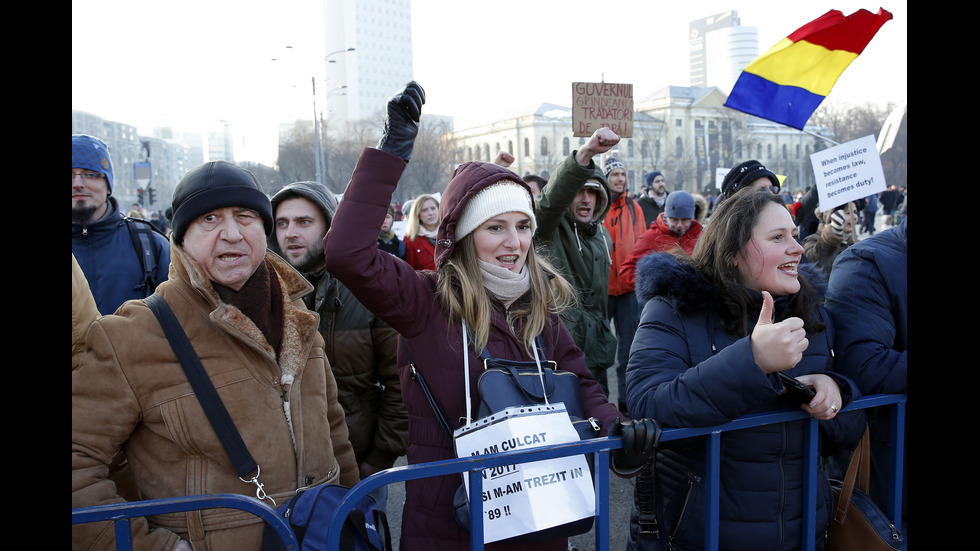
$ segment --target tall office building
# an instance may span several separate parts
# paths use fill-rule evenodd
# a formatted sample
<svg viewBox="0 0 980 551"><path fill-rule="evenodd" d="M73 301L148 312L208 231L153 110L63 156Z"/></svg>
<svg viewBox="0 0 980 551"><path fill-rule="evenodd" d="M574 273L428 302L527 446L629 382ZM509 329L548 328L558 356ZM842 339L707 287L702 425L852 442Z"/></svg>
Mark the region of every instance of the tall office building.
<svg viewBox="0 0 980 551"><path fill-rule="evenodd" d="M411 0L324 0L326 84L327 127L330 132L343 128L346 123L373 117L383 110L386 100L413 78L411 11Z"/></svg>
<svg viewBox="0 0 980 551"><path fill-rule="evenodd" d="M736 11L729 11L693 21L689 24L690 76L692 87L707 87L716 86L725 94L729 94L742 70L759 55L758 36L757 27L742 27Z"/></svg>

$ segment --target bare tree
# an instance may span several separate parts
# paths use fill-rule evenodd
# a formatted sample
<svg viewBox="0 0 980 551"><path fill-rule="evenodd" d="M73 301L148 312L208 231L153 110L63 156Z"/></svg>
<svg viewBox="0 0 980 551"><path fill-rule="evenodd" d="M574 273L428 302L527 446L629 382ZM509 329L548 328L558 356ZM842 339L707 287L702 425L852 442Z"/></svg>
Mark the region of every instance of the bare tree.
<svg viewBox="0 0 980 551"><path fill-rule="evenodd" d="M398 200L404 200L421 194L442 191L451 177L456 146L450 138L448 123L440 120L428 121L423 117L415 142L411 161L403 174L394 198ZM375 117L346 123L343 129L327 127L322 128L321 145L323 149L325 184L333 192L342 193L350 179L363 149L377 145L383 126L383 115L379 111ZM278 166L280 181L289 182L304 180L315 180L314 132L310 123L298 121L296 125L281 143Z"/></svg>
<svg viewBox="0 0 980 551"><path fill-rule="evenodd" d="M250 162L243 162L239 165L250 171L255 176L261 187L263 192L271 196L280 190L284 184L279 173L275 168L264 165L260 163Z"/></svg>
<svg viewBox="0 0 980 551"><path fill-rule="evenodd" d="M441 192L449 182L453 169L456 146L455 142L449 137L451 129L447 122L441 120L427 121L423 116L410 163L403 174L396 193L396 199L405 200L423 193Z"/></svg>
<svg viewBox="0 0 980 551"><path fill-rule="evenodd" d="M829 128L840 144L872 134L877 139L886 118L895 106L890 103L886 106L870 103L857 105L841 102L825 102L821 104L812 119L815 124ZM887 184L907 187L907 119L902 124L894 146L882 156L882 166Z"/></svg>
<svg viewBox="0 0 980 551"><path fill-rule="evenodd" d="M349 122L341 129L325 128L323 146L325 150L326 165L325 170L326 177L325 182L328 188L337 193L342 193L350 179L363 148L375 146L379 140L382 127L378 121L384 120L379 118Z"/></svg>
<svg viewBox="0 0 980 551"><path fill-rule="evenodd" d="M278 169L281 180L285 182L316 181L316 164L313 125L308 121L297 121L279 145Z"/></svg>
<svg viewBox="0 0 980 551"><path fill-rule="evenodd" d="M891 107L868 103L857 105L844 102L830 102L824 101L812 117L814 124L828 128L836 137L840 143L846 142L869 135L878 135Z"/></svg>

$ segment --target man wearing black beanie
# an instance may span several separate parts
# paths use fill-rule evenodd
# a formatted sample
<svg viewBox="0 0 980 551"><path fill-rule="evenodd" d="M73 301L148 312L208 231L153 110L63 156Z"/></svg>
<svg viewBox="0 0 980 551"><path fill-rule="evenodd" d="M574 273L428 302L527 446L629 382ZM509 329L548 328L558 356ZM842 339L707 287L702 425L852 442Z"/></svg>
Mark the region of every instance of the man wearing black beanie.
<svg viewBox="0 0 980 551"><path fill-rule="evenodd" d="M266 250L266 239L273 229L271 204L250 172L229 162L208 162L186 174L174 192L170 279L158 287L154 299L162 299L173 312L260 471L254 473L262 490L280 505L294 495L298 488L324 483L357 484L359 476L334 378L326 359L323 340L317 328L317 316L306 309L301 297L313 290L305 278L280 257ZM256 485L237 473L213 430L156 316L143 301L129 301L115 313L93 323L88 334L88 348L72 375L72 508L118 502L120 497L104 475L107 461L123 450L132 466L142 499L225 493L256 495ZM195 514L135 519L132 530L135 548L259 550L265 522L249 513L210 508ZM72 526L72 548L101 546L113 533L101 523Z"/></svg>

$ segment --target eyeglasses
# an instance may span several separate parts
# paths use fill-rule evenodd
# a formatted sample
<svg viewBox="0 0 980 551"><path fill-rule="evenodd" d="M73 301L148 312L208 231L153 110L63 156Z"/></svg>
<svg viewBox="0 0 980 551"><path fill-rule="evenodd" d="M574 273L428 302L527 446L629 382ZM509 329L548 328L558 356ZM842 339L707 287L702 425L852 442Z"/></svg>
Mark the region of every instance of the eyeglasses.
<svg viewBox="0 0 980 551"><path fill-rule="evenodd" d="M98 172L90 171L86 171L79 173L72 171L72 183L74 183L75 179L80 176L84 181L94 181L105 178L104 174Z"/></svg>

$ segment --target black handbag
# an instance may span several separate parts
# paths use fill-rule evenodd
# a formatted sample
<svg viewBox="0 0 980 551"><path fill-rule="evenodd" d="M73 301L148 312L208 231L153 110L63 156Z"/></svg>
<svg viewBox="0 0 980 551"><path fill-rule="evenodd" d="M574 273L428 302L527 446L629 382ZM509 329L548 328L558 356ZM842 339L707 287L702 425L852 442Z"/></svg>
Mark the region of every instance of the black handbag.
<svg viewBox="0 0 980 551"><path fill-rule="evenodd" d="M558 369L556 363L545 359L542 339L539 335L535 342L542 365L540 372L536 361L520 361L492 358L485 349L479 353L484 362L484 371L478 379L477 386L480 396L478 416L482 418L511 407L563 402L580 439L598 438L602 427L596 418L585 418L578 376L573 373ZM509 543L532 542L569 537L586 533L593 528L594 516L504 540ZM404 340L403 345L410 363L411 375L420 385L444 431L453 439L454 432L435 401ZM470 528L469 496L462 483L454 495L453 510L457 524L467 532ZM590 454L587 458L590 469L594 474L594 459Z"/></svg>
<svg viewBox="0 0 980 551"><path fill-rule="evenodd" d="M587 439L597 437L601 429L598 419L585 417L578 376L571 372L560 370L555 362L542 360L542 369L539 373L537 363L533 361L519 361L491 358L485 349L480 353L484 363L484 371L480 376L477 384L480 397L478 417L483 418L512 406L537 405L562 402L565 407L580 438ZM543 359L543 346L539 336L536 341Z"/></svg>
<svg viewBox="0 0 980 551"><path fill-rule="evenodd" d="M860 444L854 452L843 481L832 480L831 485L834 497L834 515L829 524L825 549L829 551L898 551L907 549L907 544L903 534L868 495L870 472L870 435L867 429Z"/></svg>

